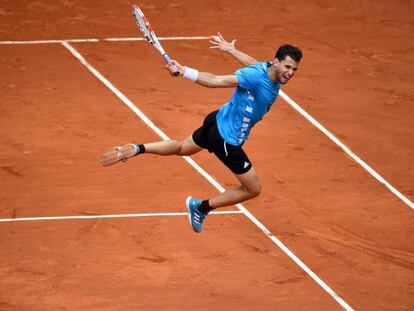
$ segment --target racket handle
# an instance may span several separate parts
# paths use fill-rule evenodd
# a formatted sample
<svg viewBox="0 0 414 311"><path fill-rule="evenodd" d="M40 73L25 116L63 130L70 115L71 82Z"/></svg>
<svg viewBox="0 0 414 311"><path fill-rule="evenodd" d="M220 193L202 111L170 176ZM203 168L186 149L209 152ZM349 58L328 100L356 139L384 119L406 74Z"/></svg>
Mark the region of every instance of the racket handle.
<svg viewBox="0 0 414 311"><path fill-rule="evenodd" d="M166 54L163 54L163 57L167 64L169 64L171 62L171 58ZM180 74L179 71L177 71L173 73L176 77L177 76Z"/></svg>
<svg viewBox="0 0 414 311"><path fill-rule="evenodd" d="M171 58L166 54L163 54L163 57L167 64L171 62Z"/></svg>

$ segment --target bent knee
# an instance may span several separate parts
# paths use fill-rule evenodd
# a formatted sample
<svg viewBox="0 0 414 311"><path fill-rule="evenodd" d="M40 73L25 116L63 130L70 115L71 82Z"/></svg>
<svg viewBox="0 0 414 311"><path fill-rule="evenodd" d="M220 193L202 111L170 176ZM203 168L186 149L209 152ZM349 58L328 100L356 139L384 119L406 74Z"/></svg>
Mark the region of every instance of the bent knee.
<svg viewBox="0 0 414 311"><path fill-rule="evenodd" d="M256 197L261 193L262 187L260 183L257 183L251 187L250 186L247 190L249 194L250 194L252 198L255 197Z"/></svg>
<svg viewBox="0 0 414 311"><path fill-rule="evenodd" d="M202 150L202 148L195 144L192 140L190 142L187 138L186 140L179 141L179 145L180 147L178 152L177 155L184 156L190 156Z"/></svg>
<svg viewBox="0 0 414 311"><path fill-rule="evenodd" d="M185 140L180 140L182 141L177 141L177 150L176 155L183 156L191 155L191 153Z"/></svg>

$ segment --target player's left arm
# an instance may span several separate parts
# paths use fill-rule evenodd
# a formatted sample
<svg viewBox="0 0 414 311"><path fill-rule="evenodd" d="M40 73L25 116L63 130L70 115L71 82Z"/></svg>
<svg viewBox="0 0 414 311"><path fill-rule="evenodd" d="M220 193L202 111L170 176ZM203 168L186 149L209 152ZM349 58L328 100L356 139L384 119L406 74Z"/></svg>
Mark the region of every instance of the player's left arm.
<svg viewBox="0 0 414 311"><path fill-rule="evenodd" d="M206 72L199 72L195 70L181 65L177 61L173 60L167 65L167 67L173 77L178 75L173 74L178 71L180 76L184 76L188 79L189 72L191 71L195 74L189 79L200 85L211 88L219 88L234 87L238 86L238 80L236 75L217 75L212 73Z"/></svg>
<svg viewBox="0 0 414 311"><path fill-rule="evenodd" d="M258 61L257 59L241 51L236 48L236 43L237 39L235 39L230 42L226 41L223 36L219 33L216 34L218 35L210 36L210 43L213 45L209 48L216 49L218 49L230 55L236 60L244 66L255 65Z"/></svg>

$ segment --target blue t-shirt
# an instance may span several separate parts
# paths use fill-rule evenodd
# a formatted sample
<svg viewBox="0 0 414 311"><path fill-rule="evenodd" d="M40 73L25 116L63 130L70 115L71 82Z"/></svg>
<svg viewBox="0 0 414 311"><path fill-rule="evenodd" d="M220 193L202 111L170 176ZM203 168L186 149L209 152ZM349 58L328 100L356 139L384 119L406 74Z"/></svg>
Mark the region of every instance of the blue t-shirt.
<svg viewBox="0 0 414 311"><path fill-rule="evenodd" d="M260 62L251 66L237 70L235 74L238 80L238 86L233 94L231 100L220 108L216 118L219 131L222 137L227 143L237 146L241 145L249 136L251 128L268 112L278 95L280 87L280 83L276 83L271 80L268 74L268 68L272 62Z"/></svg>

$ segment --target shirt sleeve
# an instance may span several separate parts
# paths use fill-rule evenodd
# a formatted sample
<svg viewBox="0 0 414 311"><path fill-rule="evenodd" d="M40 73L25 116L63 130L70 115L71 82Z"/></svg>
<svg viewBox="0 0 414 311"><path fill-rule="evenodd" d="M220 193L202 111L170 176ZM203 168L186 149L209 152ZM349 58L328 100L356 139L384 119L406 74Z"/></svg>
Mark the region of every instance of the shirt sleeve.
<svg viewBox="0 0 414 311"><path fill-rule="evenodd" d="M261 73L257 66L253 65L248 67L243 68L236 71L235 74L238 80L238 84L241 88L250 90L255 89L260 80L261 74Z"/></svg>

